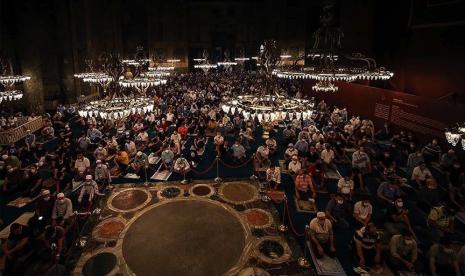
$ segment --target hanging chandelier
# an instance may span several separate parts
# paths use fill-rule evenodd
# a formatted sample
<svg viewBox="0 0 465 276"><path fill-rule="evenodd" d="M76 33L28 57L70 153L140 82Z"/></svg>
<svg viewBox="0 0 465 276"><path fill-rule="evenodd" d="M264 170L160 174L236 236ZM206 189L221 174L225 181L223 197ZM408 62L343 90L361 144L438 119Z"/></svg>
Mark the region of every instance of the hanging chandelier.
<svg viewBox="0 0 465 276"><path fill-rule="evenodd" d="M147 90L152 87L158 86L166 83L166 79L164 79L148 75L148 71L150 60L144 57L142 48L138 47L134 59L121 59L120 54L108 53L102 54L99 58L99 66L100 70L95 70L91 60L86 61L90 71L84 73L76 74L75 77L83 80L83 82L93 84L103 88L103 92L100 99L95 101L79 103L78 114L83 117L98 117L104 119L121 119L133 114L144 114L148 112L152 112L155 108L153 100L147 97Z"/></svg>
<svg viewBox="0 0 465 276"><path fill-rule="evenodd" d="M319 91L328 92L336 92L338 89L339 88L332 83L332 82L324 80L320 81L319 81L313 86L312 87L313 90L319 92Z"/></svg>
<svg viewBox="0 0 465 276"><path fill-rule="evenodd" d="M455 126L451 128L445 130L445 134L447 142L451 144L455 147L460 141L462 145L462 147L465 151L465 123L461 123L463 124L458 124Z"/></svg>
<svg viewBox="0 0 465 276"><path fill-rule="evenodd" d="M202 58L200 58L192 59L196 62L199 62L199 64L195 64L194 67L195 68L203 70L206 75L210 69L215 69L219 66L217 64L213 64L209 63L208 57L209 57L208 51L205 48L202 53Z"/></svg>
<svg viewBox="0 0 465 276"><path fill-rule="evenodd" d="M277 95L276 96L272 95L257 96L253 95L241 95L236 99L225 102L221 107L224 112L228 114L234 114L238 113L243 115L245 120L253 119L252 120L257 119L261 123L267 123L275 121L289 121L295 119L306 119L311 117L313 113L313 109L314 105L313 101L302 99L288 99L283 96Z"/></svg>
<svg viewBox="0 0 465 276"><path fill-rule="evenodd" d="M278 93L278 89L276 81L272 76L272 72L280 61L279 53L276 41L272 40L267 40L260 48L260 55L256 58L257 63L261 64L261 78L263 85L258 93L241 95L225 101L221 106L222 110L228 114L234 114L238 113L243 115L246 120L250 119L257 120L265 127L267 125L267 131L271 123L278 121L289 121L295 119L306 119L311 117L313 113L314 102L312 100L300 99L292 99Z"/></svg>
<svg viewBox="0 0 465 276"><path fill-rule="evenodd" d="M224 53L224 57L223 61L217 62L217 66L220 67L224 67L227 71L231 71L232 67L238 64L236 61L231 61L230 57L230 54L228 50L225 50Z"/></svg>
<svg viewBox="0 0 465 276"><path fill-rule="evenodd" d="M281 68L273 71L273 75L279 78L296 79L310 79L318 82L312 88L314 91L337 92L337 87L333 82L338 81L351 82L359 80L387 80L393 77L393 73L387 70L383 67L378 67L375 60L358 53L348 55L342 51L341 42L344 35L339 28L335 26L333 13L334 3L329 3L323 9L323 14L321 17L321 27L317 29L313 35L314 41L313 48L309 50L307 55L301 56L295 59L293 66L289 68Z"/></svg>
<svg viewBox="0 0 465 276"><path fill-rule="evenodd" d="M28 80L31 80L29 76L18 75L14 75L11 63L0 57L0 103L4 101L9 101L18 100L23 97L23 92L15 88L15 85L22 83Z"/></svg>

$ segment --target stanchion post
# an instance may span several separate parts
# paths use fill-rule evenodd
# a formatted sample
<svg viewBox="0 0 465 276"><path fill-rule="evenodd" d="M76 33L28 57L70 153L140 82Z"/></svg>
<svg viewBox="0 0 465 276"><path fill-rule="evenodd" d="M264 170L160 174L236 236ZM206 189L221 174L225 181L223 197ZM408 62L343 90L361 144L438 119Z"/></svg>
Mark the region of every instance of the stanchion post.
<svg viewBox="0 0 465 276"><path fill-rule="evenodd" d="M217 155L216 158L216 164L217 170L216 168L217 174L217 175L215 179L214 180L215 182L219 184L220 182L221 184L222 180L219 175L219 155Z"/></svg>
<svg viewBox="0 0 465 276"><path fill-rule="evenodd" d="M148 165L144 164L144 169L145 179L144 186L148 186L149 184L147 174L147 166Z"/></svg>
<svg viewBox="0 0 465 276"><path fill-rule="evenodd" d="M252 171L252 175L250 177L251 180L257 180L258 178L255 174L255 152L252 157L253 158Z"/></svg>
<svg viewBox="0 0 465 276"><path fill-rule="evenodd" d="M186 180L186 172L184 169L183 174L183 181L182 179L181 184L185 185L186 184L189 182Z"/></svg>

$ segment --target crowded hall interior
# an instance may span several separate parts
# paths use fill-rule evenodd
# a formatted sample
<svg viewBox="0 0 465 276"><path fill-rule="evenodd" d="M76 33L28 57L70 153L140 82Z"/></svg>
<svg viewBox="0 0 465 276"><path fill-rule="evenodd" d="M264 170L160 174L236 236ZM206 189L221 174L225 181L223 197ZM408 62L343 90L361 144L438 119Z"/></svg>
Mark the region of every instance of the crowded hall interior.
<svg viewBox="0 0 465 276"><path fill-rule="evenodd" d="M0 0L0 275L55 275L258 276L287 275L291 276L400 275L465 276L465 20L465 0L131 0Z"/></svg>

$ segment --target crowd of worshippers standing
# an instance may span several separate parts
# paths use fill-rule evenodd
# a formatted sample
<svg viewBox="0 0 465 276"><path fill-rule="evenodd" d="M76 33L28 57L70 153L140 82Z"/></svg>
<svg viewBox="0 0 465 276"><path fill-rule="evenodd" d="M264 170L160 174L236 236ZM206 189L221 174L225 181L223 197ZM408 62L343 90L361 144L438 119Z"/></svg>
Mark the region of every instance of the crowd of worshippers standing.
<svg viewBox="0 0 465 276"><path fill-rule="evenodd" d="M241 165L253 156L253 168L265 171L264 181L269 189L284 189L281 179L284 172L292 177L292 195L299 200L317 202L329 199L325 208L309 221L307 234L314 254L319 258L324 256L335 257L341 245L336 246L335 235L340 230L353 229L354 237L346 246L354 250L356 272L362 272L368 268L377 269L385 263L395 271L413 271L438 275L460 275L465 272L465 236L460 229L460 212L464 211L465 193L464 169L453 149L446 148L435 140L423 145L411 132L399 131L393 132L388 124L375 127L372 121L350 115L345 108L332 107L323 101L318 102L312 117L277 123L268 138L263 140L256 134L260 124L253 120L245 120L241 114L225 114L220 107L221 101L230 96L260 91L265 83L259 76L252 72L206 74L200 73L176 74L164 85L151 94L160 110L144 115L134 115L118 120L103 120L92 117L84 118L77 115L75 108L59 105L56 113L48 116L44 127L35 133L28 132L23 141L1 148L1 169L2 191L5 195L20 194L34 199L35 213L27 225L11 224L9 237L2 242L1 253L5 262L4 271L5 275L14 275L24 269L25 262L33 257L44 264L64 263L70 246L65 238L76 217L74 210L90 210L96 198L106 193L111 183L129 174L146 179L148 169L152 175L154 162L161 170L188 171L198 166L208 153ZM283 94L293 97L302 97L302 83L280 80L277 89ZM337 175L337 192L329 194L328 174ZM424 215L424 220L412 219L412 212ZM277 159L285 160L281 165L271 161ZM206 147L210 140L214 147Z"/></svg>

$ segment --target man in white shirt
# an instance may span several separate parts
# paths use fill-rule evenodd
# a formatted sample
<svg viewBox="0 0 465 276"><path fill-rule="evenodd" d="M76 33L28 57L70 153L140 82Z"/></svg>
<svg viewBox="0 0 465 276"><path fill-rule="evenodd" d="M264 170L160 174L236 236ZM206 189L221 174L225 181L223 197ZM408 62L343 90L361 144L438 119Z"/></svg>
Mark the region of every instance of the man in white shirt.
<svg viewBox="0 0 465 276"><path fill-rule="evenodd" d="M371 172L371 164L370 159L363 146L360 146L359 149L352 154L352 166L354 174L355 174L359 181L360 185L360 188L363 192L365 189L363 176L367 173Z"/></svg>
<svg viewBox="0 0 465 276"><path fill-rule="evenodd" d="M170 110L166 115L166 121L170 124L172 124L174 122L174 118L175 116Z"/></svg>
<svg viewBox="0 0 465 276"><path fill-rule="evenodd" d="M281 173L280 168L273 165L271 165L270 168L267 169L266 174L266 179L270 187L276 190L280 184L281 182Z"/></svg>
<svg viewBox="0 0 465 276"><path fill-rule="evenodd" d="M290 143L285 151L284 156L285 161L287 162L291 161L291 159L294 155L298 155L298 151L297 150L292 143Z"/></svg>
<svg viewBox="0 0 465 276"><path fill-rule="evenodd" d="M101 160L97 160L96 162L96 166L94 174L95 176L94 180L98 183L96 184L103 185L103 187L112 182L111 181L110 171L108 168L104 163L103 165Z"/></svg>
<svg viewBox="0 0 465 276"><path fill-rule="evenodd" d="M96 148L94 152L94 157L96 160L100 160L105 161L105 160L107 156L107 150L101 145Z"/></svg>
<svg viewBox="0 0 465 276"><path fill-rule="evenodd" d="M259 165L259 167L263 167L263 165L267 163L269 156L269 150L267 145L265 144L259 147L258 148L256 152L256 157L258 161Z"/></svg>
<svg viewBox="0 0 465 276"><path fill-rule="evenodd" d="M76 171L76 172L79 176L83 177L84 175L90 167L90 160L86 157L84 157L82 153L78 153L77 156L74 167Z"/></svg>
<svg viewBox="0 0 465 276"><path fill-rule="evenodd" d="M214 138L214 143L216 152L218 156L220 156L221 150L221 146L222 146L224 142L224 138L221 133L222 132L217 132Z"/></svg>
<svg viewBox="0 0 465 276"><path fill-rule="evenodd" d="M372 213L372 205L371 205L369 196L366 196L363 200L356 202L354 206L353 215L356 220L356 221L362 225L366 225L370 222Z"/></svg>
<svg viewBox="0 0 465 276"><path fill-rule="evenodd" d="M175 154L177 155L181 154L181 143L182 137L176 130L171 134L170 138L173 143L174 143L176 150Z"/></svg>
<svg viewBox="0 0 465 276"><path fill-rule="evenodd" d="M421 187L425 186L427 178L428 179L432 179L433 177L430 171L426 166L424 162L421 162L418 166L413 169L412 178L411 176L412 181L415 181L418 186Z"/></svg>
<svg viewBox="0 0 465 276"><path fill-rule="evenodd" d="M354 183L352 179L352 175L350 174L347 175L339 179L337 184L338 190L338 192L342 193L346 199L351 199L354 189Z"/></svg>
<svg viewBox="0 0 465 276"><path fill-rule="evenodd" d="M136 146L134 142L128 139L127 139L125 143L125 147L127 154L131 157L135 156L135 155L137 151Z"/></svg>
<svg viewBox="0 0 465 276"><path fill-rule="evenodd" d="M293 155L292 157L292 161L290 162L288 166L288 170L292 177L294 178L296 174L300 171L302 167L301 163L298 159L298 157L297 155Z"/></svg>
<svg viewBox="0 0 465 276"><path fill-rule="evenodd" d="M330 145L329 144L325 144L325 149L322 150L320 154L320 158L323 160L324 164L328 166L332 166L333 161L335 158L335 154Z"/></svg>

